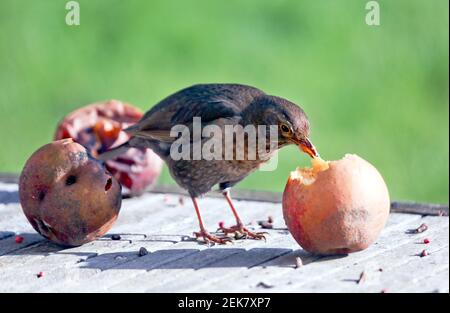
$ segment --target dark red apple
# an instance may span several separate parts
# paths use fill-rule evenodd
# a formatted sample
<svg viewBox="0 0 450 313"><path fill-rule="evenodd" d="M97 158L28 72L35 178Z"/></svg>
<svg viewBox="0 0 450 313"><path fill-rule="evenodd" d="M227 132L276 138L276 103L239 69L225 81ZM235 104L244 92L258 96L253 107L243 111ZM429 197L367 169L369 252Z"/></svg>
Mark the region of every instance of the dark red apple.
<svg viewBox="0 0 450 313"><path fill-rule="evenodd" d="M71 139L64 139L45 145L36 151L27 161L20 176L19 185L20 202L24 213L34 229L47 239L66 246L78 246L102 236L110 229L117 218L121 204L121 186L113 176L104 168L103 164L90 156L85 148Z"/></svg>
<svg viewBox="0 0 450 313"><path fill-rule="evenodd" d="M95 103L81 108L67 115L59 124L55 136L55 140L66 138L71 138L75 141L86 147L94 157L111 148L119 145L127 141L129 137L123 130L139 121L143 115L141 111L129 104L116 100L110 100L108 101ZM152 187L156 182L161 172L163 162L152 150L132 148L125 153L112 160L105 161L106 167L123 186L122 193L126 196L133 196L142 194L145 190Z"/></svg>

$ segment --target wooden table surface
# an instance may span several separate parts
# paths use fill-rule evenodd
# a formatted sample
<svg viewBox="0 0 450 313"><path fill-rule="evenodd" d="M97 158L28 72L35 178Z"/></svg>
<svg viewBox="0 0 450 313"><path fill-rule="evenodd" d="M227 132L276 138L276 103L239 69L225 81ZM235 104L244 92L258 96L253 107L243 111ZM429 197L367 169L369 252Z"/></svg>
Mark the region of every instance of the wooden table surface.
<svg viewBox="0 0 450 313"><path fill-rule="evenodd" d="M0 184L0 292L376 292L449 292L449 216L437 216L440 208L448 213L448 206L423 205L408 203L394 203L388 223L376 243L364 251L340 257L321 257L312 255L301 249L288 232L283 220L278 194L240 192L241 198L248 199L236 201L237 208L245 221L252 222L255 229L260 230L257 221L266 219L270 214L274 219L274 228L268 230L267 241L237 240L231 245L206 246L191 239L192 232L198 228L195 214L190 199L162 186L156 192L148 193L140 197L124 200L118 221L103 238L76 248L63 248L46 240L35 232L25 218L18 202L17 184L14 179L4 179ZM216 197L205 197L200 200L203 216L210 230L214 230L221 220L230 226L233 222L232 215L224 200ZM417 228L423 222L429 227L425 233L411 235L410 230ZM141 246L148 250L148 255L138 256ZM15 243L15 235L24 236L22 244ZM111 240L111 234L120 234L122 240ZM296 268L296 257L301 258L304 265ZM418 256L425 248L429 254L426 258ZM361 283L357 282L363 271L365 278ZM423 238L429 238L431 242L423 245ZM36 277L39 272L44 273L41 278Z"/></svg>

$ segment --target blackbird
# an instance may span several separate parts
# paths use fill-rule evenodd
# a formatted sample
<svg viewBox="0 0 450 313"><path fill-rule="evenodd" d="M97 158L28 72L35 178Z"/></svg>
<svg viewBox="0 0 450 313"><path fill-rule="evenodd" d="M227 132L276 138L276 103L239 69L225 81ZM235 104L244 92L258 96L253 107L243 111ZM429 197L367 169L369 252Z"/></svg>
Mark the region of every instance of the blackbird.
<svg viewBox="0 0 450 313"><path fill-rule="evenodd" d="M313 158L319 155L309 139L309 121L304 111L297 105L285 99L269 95L254 87L238 84L199 84L181 90L165 98L146 113L138 123L124 130L131 135L129 141L100 155L99 159L106 160L116 157L131 147L150 148L165 161L174 180L190 194L199 222L200 231L193 233L197 238L201 237L206 242L225 243L229 240L226 234L238 232L247 238L264 239L264 233L253 232L245 227L234 206L230 196L230 188L239 182L269 159L275 150L293 143ZM244 133L244 158L237 158L237 151L242 143L234 136L232 142L232 158L181 158L172 158L171 147L180 137L171 135L171 129L176 125L183 125L191 131L194 127L194 118L201 118L201 129L209 125L214 125L223 130L226 125L237 126L263 126L274 125L277 137L275 141L269 137L269 143L275 148L267 156L257 153L255 158L250 158L248 147L249 143L248 134ZM215 184L219 186L233 213L237 224L231 228L219 227L225 236L214 236L205 229L196 198L211 190ZM193 146L197 139L189 134L188 141ZM262 135L258 133L258 141ZM203 137L199 141L204 144ZM191 150L189 157L193 155Z"/></svg>

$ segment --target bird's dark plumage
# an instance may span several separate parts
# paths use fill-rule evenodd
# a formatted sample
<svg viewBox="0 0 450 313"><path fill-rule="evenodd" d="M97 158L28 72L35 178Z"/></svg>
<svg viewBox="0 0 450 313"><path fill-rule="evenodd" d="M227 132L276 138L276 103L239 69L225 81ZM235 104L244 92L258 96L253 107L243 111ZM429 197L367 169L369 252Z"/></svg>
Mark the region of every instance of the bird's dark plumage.
<svg viewBox="0 0 450 313"><path fill-rule="evenodd" d="M174 160L170 155L170 148L177 138L169 136L171 129L176 125L184 125L192 129L193 117L201 117L202 128L209 124L218 126L223 130L226 125L238 126L257 125L275 125L279 126L277 148L291 143L298 144L305 151L313 156L316 152L308 140L309 132L309 122L304 112L300 107L285 99L268 95L259 89L249 86L237 84L199 84L181 90L169 96L161 101L146 113L138 123L126 130L132 136L129 142L114 150L105 153L99 157L106 160L131 147L143 147L150 148L166 162L173 178L179 185L187 190L193 198L196 206L195 198L211 190L213 186L218 184L220 188L230 187L237 183L259 167L266 159L257 158L253 161L246 158L242 160Z"/></svg>
<svg viewBox="0 0 450 313"><path fill-rule="evenodd" d="M130 146L151 148L165 160L175 181L182 187L188 190L192 196L197 196L208 192L215 184L226 183L233 185L258 168L264 160L249 160L244 162L235 160L179 160L175 161L170 158L170 144L174 142L176 138L170 136L170 131L176 124L181 124L191 127L194 117L201 117L202 126L210 124L225 125L235 125L240 124L244 126L249 124L270 125L277 125L284 119L291 122L297 131L308 134L309 128L308 122L304 113L298 106L284 99L267 95L262 91L253 87L236 84L203 84L193 86L182 90L164 99L145 114L139 123L130 128L128 132L135 136L129 141Z"/></svg>

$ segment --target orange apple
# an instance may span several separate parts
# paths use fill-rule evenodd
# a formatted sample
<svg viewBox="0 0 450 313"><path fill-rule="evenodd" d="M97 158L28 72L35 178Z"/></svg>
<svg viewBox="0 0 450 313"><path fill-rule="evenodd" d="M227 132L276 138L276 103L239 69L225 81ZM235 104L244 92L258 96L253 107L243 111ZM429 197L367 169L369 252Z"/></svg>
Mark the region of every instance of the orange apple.
<svg viewBox="0 0 450 313"><path fill-rule="evenodd" d="M334 254L346 254L366 249L375 241L383 228L388 218L390 209L390 199L387 187L382 177L376 168L366 161L356 155L346 155L342 160L326 162L320 159L313 159L313 168L299 169L291 173L284 191L282 204L284 217L289 230L292 235L302 248L312 253L325 255Z"/></svg>

